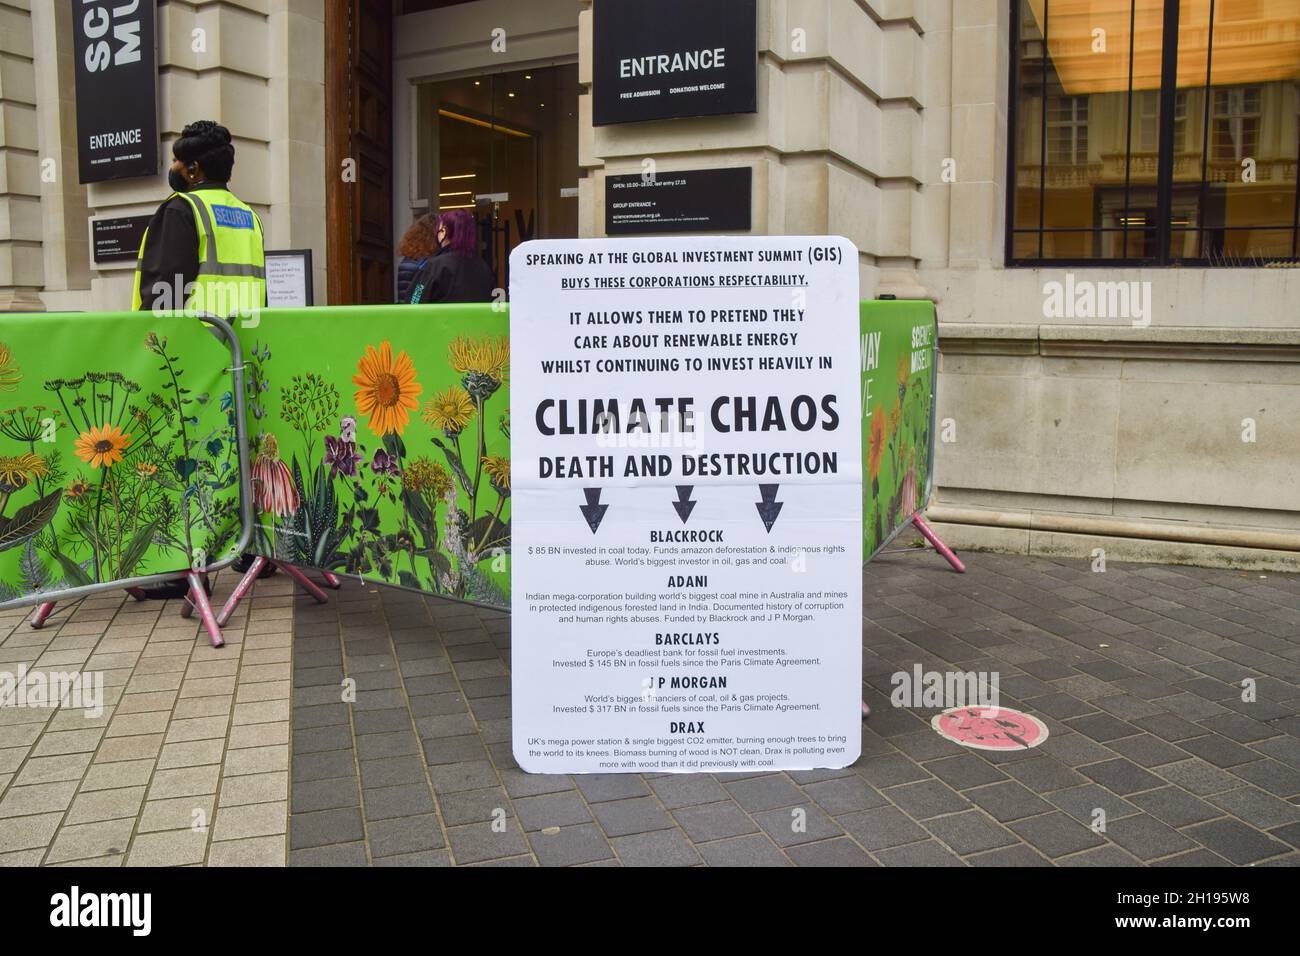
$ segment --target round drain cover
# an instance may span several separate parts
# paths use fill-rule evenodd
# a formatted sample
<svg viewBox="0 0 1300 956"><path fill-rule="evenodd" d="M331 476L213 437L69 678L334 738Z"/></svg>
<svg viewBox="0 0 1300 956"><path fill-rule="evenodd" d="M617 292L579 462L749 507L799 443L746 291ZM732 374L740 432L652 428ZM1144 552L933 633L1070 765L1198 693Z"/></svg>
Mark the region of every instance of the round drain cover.
<svg viewBox="0 0 1300 956"><path fill-rule="evenodd" d="M1043 742L1048 737L1048 729L1039 719L1009 708L972 706L949 709L932 718L932 727L942 736L964 746L988 750L1015 750L1031 748Z"/></svg>

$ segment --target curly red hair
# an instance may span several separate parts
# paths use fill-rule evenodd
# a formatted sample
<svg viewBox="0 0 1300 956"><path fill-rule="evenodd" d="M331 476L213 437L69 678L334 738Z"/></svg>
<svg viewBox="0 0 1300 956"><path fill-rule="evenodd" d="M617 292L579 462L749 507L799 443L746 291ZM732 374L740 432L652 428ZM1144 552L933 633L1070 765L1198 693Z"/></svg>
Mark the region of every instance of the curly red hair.
<svg viewBox="0 0 1300 956"><path fill-rule="evenodd" d="M434 255L438 249L436 221L434 216L425 213L415 220L403 236L399 244L398 251L401 256L411 259L421 259Z"/></svg>

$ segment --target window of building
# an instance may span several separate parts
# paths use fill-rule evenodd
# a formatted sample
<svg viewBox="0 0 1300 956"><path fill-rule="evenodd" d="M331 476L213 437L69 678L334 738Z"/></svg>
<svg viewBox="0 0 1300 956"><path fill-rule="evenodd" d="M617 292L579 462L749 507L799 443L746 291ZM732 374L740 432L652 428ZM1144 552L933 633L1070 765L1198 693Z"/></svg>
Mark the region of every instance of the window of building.
<svg viewBox="0 0 1300 956"><path fill-rule="evenodd" d="M1297 163L1300 156L1300 0L1011 0L1013 29L1007 255L1008 264L1114 261L1147 265L1201 264L1259 265L1300 259L1300 197L1297 193Z"/></svg>
<svg viewBox="0 0 1300 956"><path fill-rule="evenodd" d="M1237 87L1213 90L1212 158L1217 161L1230 161L1241 162L1244 158L1257 155L1260 114L1260 87Z"/></svg>
<svg viewBox="0 0 1300 956"><path fill-rule="evenodd" d="M1088 150L1088 130L1087 119L1088 101L1086 97L1056 97L1049 103L1048 120L1048 138L1050 163L1064 165L1082 165L1087 162Z"/></svg>

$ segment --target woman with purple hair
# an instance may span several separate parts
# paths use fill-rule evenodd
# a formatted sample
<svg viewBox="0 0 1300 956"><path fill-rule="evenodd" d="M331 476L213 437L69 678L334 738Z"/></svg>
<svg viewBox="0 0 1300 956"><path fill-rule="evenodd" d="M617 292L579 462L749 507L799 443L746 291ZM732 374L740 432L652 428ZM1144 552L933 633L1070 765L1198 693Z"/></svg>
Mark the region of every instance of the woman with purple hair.
<svg viewBox="0 0 1300 956"><path fill-rule="evenodd" d="M439 214L436 225L438 249L412 281L409 302L413 304L489 302L494 298L495 281L491 270L478 253L478 234L476 221L467 210L459 209Z"/></svg>

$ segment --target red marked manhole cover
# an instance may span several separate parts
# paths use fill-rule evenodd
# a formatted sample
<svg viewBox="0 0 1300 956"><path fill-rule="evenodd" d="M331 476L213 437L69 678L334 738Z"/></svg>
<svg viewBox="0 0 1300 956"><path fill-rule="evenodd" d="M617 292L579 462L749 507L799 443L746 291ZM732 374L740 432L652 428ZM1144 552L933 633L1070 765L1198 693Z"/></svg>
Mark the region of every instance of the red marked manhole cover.
<svg viewBox="0 0 1300 956"><path fill-rule="evenodd" d="M1039 719L1009 708L973 706L950 709L932 718L932 727L942 736L964 746L988 750L1015 750L1031 748L1043 742L1048 737L1048 729Z"/></svg>

